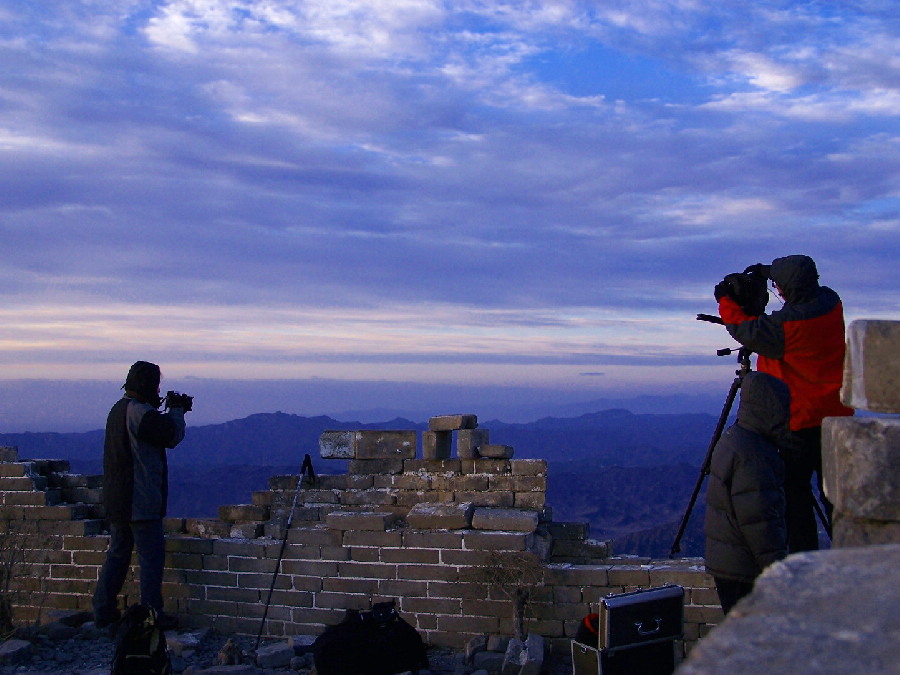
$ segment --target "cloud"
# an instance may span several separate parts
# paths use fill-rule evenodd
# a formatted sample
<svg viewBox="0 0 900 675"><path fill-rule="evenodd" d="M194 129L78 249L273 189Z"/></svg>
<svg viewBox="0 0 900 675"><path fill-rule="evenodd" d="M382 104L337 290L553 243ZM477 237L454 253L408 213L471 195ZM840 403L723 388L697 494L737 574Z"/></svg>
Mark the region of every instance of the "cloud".
<svg viewBox="0 0 900 675"><path fill-rule="evenodd" d="M611 359L619 365L703 361L721 341L721 334L692 320L697 311L712 311L711 286L725 273L790 252L809 252L855 314L896 315L897 193L898 40L887 2L834 6L827 13L812 5L734 6L699 1L634 3L516 2L177 0L154 4L122 0L100 4L6 7L0 15L0 57L7 66L0 81L0 290L6 323L0 329L0 363L22 376L69 360L80 368L115 367L145 348L211 374L295 366L303 376L324 362L331 371L392 363L500 364L506 378L516 365L544 364L576 380L586 365Z"/></svg>

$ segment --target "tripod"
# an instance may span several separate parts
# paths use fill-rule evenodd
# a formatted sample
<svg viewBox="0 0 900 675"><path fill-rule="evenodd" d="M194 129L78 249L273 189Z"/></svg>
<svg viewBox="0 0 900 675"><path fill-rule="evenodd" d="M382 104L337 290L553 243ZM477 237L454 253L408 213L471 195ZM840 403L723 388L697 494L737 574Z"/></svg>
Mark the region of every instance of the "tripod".
<svg viewBox="0 0 900 675"><path fill-rule="evenodd" d="M671 560L680 550L680 542L689 521L690 515L702 487L704 479L709 475L712 456L716 445L722 434L738 391L745 375L751 371L750 358L752 352L745 347L741 347L737 350L738 354L737 360L740 366L732 383L712 437L699 475L669 554ZM829 521L818 501L814 497L813 505L817 515L829 537L831 537L831 529ZM717 323L721 323L721 319L709 315L699 314L698 319ZM724 356L732 354L734 350L730 348L717 350L717 356Z"/></svg>
<svg viewBox="0 0 900 675"><path fill-rule="evenodd" d="M669 558L673 558L680 550L680 541L685 531L693 508L702 487L704 479L709 475L712 456L714 449L722 434L738 391L745 375L751 371L750 359L751 351L745 347L741 347L737 350L738 354L737 360L740 366L732 383L712 437L699 475L669 554ZM724 356L732 354L734 350L728 348L717 351L717 355Z"/></svg>

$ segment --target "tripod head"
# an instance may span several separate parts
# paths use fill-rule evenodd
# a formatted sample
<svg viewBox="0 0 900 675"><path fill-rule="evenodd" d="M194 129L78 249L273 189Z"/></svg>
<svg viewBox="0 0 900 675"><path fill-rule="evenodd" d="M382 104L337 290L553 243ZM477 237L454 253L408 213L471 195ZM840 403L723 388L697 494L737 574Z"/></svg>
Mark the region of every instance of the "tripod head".
<svg viewBox="0 0 900 675"><path fill-rule="evenodd" d="M753 352L746 347L742 346L736 349L734 348L726 348L717 350L717 356L727 356L737 351L738 355L737 360L740 365L740 369L735 374L741 377L751 370L750 363L750 356ZM697 320L704 321L720 325L724 325L723 320L718 316L700 313L696 317Z"/></svg>
<svg viewBox="0 0 900 675"><path fill-rule="evenodd" d="M743 378L744 375L751 371L750 357L753 352L746 347L742 346L736 349L734 348L726 348L717 350L717 356L725 356L730 355L735 352L737 352L737 361L740 367L734 372L739 378Z"/></svg>

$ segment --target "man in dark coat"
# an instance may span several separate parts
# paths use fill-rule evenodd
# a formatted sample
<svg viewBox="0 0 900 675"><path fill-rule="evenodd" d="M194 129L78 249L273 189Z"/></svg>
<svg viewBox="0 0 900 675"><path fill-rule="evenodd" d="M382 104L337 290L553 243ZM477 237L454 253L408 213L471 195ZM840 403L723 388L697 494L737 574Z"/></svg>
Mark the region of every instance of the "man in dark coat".
<svg viewBox="0 0 900 675"><path fill-rule="evenodd" d="M166 449L175 447L183 439L185 432L184 407L171 407L164 413L157 410L162 402L159 396L161 373L158 365L139 360L132 365L124 385L125 395L112 407L107 420L104 447L104 504L110 525L110 543L93 598L93 606L96 625L101 628L115 623L121 615L117 607L117 597L123 586L131 563L132 552L136 547L140 569L141 602L156 609L162 628L171 628L176 624L175 617L163 613L162 582L165 551L165 544L162 521L166 514L168 479Z"/></svg>
<svg viewBox="0 0 900 675"><path fill-rule="evenodd" d="M714 578L722 607L726 614L737 601L752 590L755 579L768 565L784 557L787 551L787 538L785 516L784 467L777 448L788 434L790 395L787 385L777 378L758 372L749 372L742 378L740 403L736 422L724 432L714 449L711 459L704 528L706 537L706 569Z"/></svg>
<svg viewBox="0 0 900 675"><path fill-rule="evenodd" d="M824 417L853 415L853 410L840 402L845 346L844 318L841 300L835 291L819 284L816 264L809 256L791 255L775 259L770 266L753 266L764 269L785 301L783 308L769 314L749 315L719 284L715 293L721 318L732 337L758 355L757 370L780 378L788 385L791 395L791 439L781 449L786 471L785 483L789 550L793 552L818 549L818 537L815 516L815 499L811 486L812 474L816 473L829 531L831 507L822 490L821 465L821 425Z"/></svg>

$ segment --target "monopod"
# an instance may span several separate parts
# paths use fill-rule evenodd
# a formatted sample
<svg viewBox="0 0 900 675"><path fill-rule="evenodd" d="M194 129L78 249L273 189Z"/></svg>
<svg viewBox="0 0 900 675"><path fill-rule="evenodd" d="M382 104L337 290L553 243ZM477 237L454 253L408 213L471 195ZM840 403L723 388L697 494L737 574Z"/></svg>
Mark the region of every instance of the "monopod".
<svg viewBox="0 0 900 675"><path fill-rule="evenodd" d="M255 645L254 650L258 649L279 570L286 546L289 533L294 516L299 494L304 480L304 476L308 477L310 485L315 485L316 477L309 454L305 454L298 479L289 516L284 531L279 553L265 605L264 611Z"/></svg>

